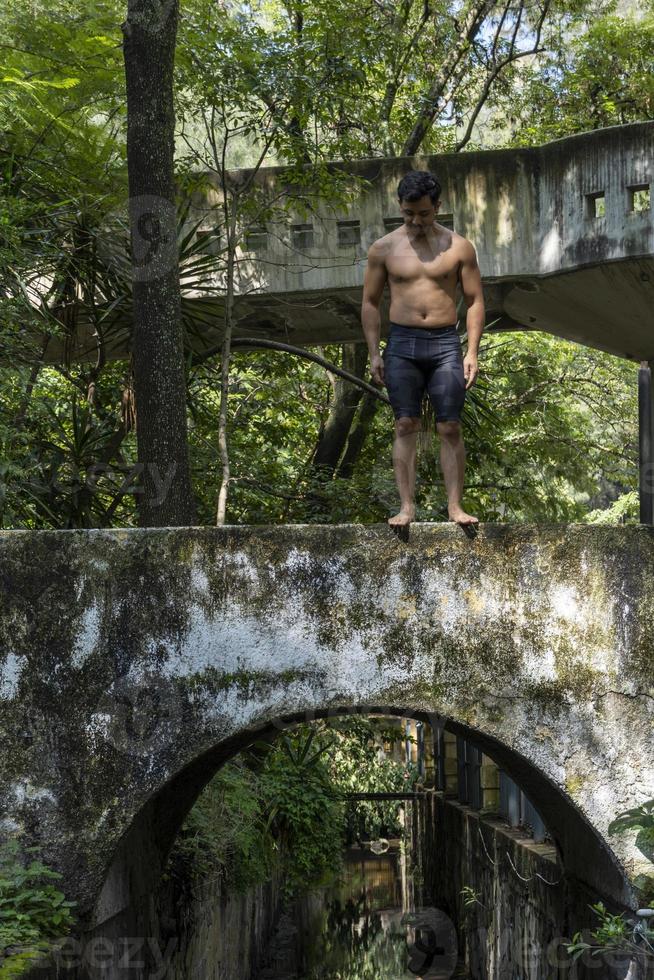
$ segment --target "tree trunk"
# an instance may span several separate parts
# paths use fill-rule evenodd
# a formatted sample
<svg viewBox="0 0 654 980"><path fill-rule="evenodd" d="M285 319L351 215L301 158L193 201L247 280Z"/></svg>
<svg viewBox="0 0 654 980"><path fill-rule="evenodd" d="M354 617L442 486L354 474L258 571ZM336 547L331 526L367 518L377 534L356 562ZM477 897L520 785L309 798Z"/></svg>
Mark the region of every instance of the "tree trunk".
<svg viewBox="0 0 654 980"><path fill-rule="evenodd" d="M317 473L332 474L336 468L345 447L356 411L362 396L362 390L339 378L335 383L332 404L312 461L312 467ZM359 377L363 376L367 362L368 352L365 344L344 344L343 349L343 367Z"/></svg>
<svg viewBox="0 0 654 980"><path fill-rule="evenodd" d="M234 305L234 281L236 246L236 204L234 201L229 224L229 236L227 274L227 286L225 310L224 333L222 346L220 399L218 433L218 439L222 470L222 476L217 505L216 522L217 526L225 525L228 493L231 475L227 429L228 421L229 377L231 362L231 344L233 329Z"/></svg>
<svg viewBox="0 0 654 980"><path fill-rule="evenodd" d="M342 479L351 479L354 469L364 445L380 404L379 399L366 393L361 402L356 419L350 431L346 446L335 475Z"/></svg>
<svg viewBox="0 0 654 980"><path fill-rule="evenodd" d="M127 148L132 259L134 326L132 345L137 426L139 481L136 491L140 526L173 526L195 523L195 507L191 485L187 433L185 373L183 355L173 158L174 140L173 73L179 0L128 0L128 16L122 27L127 97Z"/></svg>

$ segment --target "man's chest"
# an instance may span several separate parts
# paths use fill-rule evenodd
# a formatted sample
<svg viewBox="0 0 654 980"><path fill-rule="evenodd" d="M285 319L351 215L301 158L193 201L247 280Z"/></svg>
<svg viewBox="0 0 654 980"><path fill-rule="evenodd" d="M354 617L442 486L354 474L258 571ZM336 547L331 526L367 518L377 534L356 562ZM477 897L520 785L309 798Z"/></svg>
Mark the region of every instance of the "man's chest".
<svg viewBox="0 0 654 980"><path fill-rule="evenodd" d="M426 248L420 252L414 250L403 252L399 250L387 256L386 265L389 283L397 285L424 280L430 281L439 286L452 285L456 283L460 264L458 257L450 250L434 254L433 250Z"/></svg>

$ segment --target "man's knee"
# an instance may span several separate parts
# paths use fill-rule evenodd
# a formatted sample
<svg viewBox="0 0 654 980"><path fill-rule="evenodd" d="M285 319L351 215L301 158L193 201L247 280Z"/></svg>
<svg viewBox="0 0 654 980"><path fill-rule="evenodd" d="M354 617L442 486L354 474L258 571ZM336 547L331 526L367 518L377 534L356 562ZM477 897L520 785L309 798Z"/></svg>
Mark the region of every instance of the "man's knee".
<svg viewBox="0 0 654 980"><path fill-rule="evenodd" d="M406 436L417 432L420 430L421 422L420 418L402 417L395 420L395 431L397 436Z"/></svg>
<svg viewBox="0 0 654 980"><path fill-rule="evenodd" d="M448 441L457 442L461 436L461 425L459 421L451 420L445 421L437 422L437 431L440 437Z"/></svg>

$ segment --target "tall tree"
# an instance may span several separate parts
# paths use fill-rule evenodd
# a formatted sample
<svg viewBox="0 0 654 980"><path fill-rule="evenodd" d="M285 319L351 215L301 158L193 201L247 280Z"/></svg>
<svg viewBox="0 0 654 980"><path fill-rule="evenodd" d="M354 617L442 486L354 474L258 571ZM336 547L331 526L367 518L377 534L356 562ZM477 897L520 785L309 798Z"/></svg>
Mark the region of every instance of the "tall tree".
<svg viewBox="0 0 654 980"><path fill-rule="evenodd" d="M179 277L174 176L174 132L173 73L178 16L178 0L129 0L127 20L122 24L128 111L127 140L130 222L132 249L134 327L132 345L136 402L138 459L140 474L138 505L141 526L185 525L195 522L195 507L191 485L187 433L185 372L184 367Z"/></svg>

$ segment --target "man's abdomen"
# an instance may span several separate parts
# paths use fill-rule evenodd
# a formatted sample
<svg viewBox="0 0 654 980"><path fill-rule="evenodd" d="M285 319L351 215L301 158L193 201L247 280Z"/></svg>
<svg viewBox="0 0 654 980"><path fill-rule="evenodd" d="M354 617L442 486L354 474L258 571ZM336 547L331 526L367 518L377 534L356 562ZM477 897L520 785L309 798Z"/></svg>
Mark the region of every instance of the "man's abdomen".
<svg viewBox="0 0 654 980"><path fill-rule="evenodd" d="M391 285L390 320L394 322L417 327L435 327L444 326L457 321L457 315L455 296L455 286L451 293L439 287L435 289L432 281L427 289L417 283L410 288Z"/></svg>

